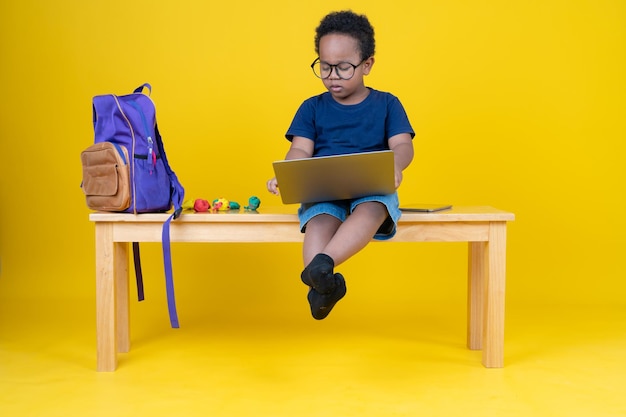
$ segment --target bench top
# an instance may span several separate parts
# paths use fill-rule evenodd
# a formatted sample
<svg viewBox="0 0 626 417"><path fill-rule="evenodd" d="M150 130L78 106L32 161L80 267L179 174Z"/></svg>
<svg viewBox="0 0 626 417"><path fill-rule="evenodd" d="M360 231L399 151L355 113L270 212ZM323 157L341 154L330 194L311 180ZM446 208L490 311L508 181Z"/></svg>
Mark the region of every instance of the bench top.
<svg viewBox="0 0 626 417"><path fill-rule="evenodd" d="M200 213L186 212L179 217L175 222L197 223L298 223L297 212L298 205L288 205L275 207L262 207L257 211L248 211L242 210ZM477 222L512 221L516 218L513 213L486 206L455 206L451 209L432 213L403 212L399 223L460 222ZM146 213L137 215L128 213L92 212L89 216L90 221L97 222L163 223L171 214L163 213Z"/></svg>

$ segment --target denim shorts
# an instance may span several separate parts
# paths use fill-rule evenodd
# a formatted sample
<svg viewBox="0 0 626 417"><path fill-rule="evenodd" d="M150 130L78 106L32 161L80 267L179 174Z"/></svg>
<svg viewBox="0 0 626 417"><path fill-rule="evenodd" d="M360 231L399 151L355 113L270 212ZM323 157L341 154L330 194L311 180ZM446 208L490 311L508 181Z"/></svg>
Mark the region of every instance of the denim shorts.
<svg viewBox="0 0 626 417"><path fill-rule="evenodd" d="M386 240L391 238L395 235L397 223L401 214L397 192L392 194L371 196L348 200L341 200L326 202L302 204L298 211L301 232L304 233L308 222L311 218L321 214L328 214L338 219L342 222L346 221L347 216L351 214L358 205L365 202L375 201L384 204L387 209L388 216L374 236L372 237L377 240Z"/></svg>

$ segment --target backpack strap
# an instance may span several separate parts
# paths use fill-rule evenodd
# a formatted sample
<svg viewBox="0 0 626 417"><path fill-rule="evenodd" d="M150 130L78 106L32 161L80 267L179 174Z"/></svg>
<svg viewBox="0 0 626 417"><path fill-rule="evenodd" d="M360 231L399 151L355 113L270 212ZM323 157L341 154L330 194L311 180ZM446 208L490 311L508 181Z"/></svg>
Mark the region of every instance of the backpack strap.
<svg viewBox="0 0 626 417"><path fill-rule="evenodd" d="M177 212L175 211L166 221L163 226L162 233L162 244L163 254L166 285L166 289L169 315L172 328L180 328L179 323L176 306L174 287L170 243L170 222L177 217Z"/></svg>
<svg viewBox="0 0 626 417"><path fill-rule="evenodd" d="M171 169L165 155L161 137L157 129L155 129L156 142L167 172L172 182L171 198L174 206L174 211L163 224L162 233L162 246L167 299L171 328L180 328L177 312L174 287L173 278L173 272L171 256L170 227L171 220L178 218L182 212L182 201L184 197L184 189ZM139 248L139 242L133 242L133 250L135 271L139 301L144 301L144 290Z"/></svg>
<svg viewBox="0 0 626 417"><path fill-rule="evenodd" d="M171 182L171 199L175 214L174 219L178 218L182 211L182 205L184 197L184 189L176 175L171 168L167 159L163 143L162 138L159 132L158 125L155 125L155 142L160 155Z"/></svg>
<svg viewBox="0 0 626 417"><path fill-rule="evenodd" d="M132 242L133 250L134 266L135 272L137 289L138 301L143 301L145 297L144 296L144 291L142 270L140 258L139 242Z"/></svg>
<svg viewBox="0 0 626 417"><path fill-rule="evenodd" d="M162 139L157 126L155 123L155 141L158 152L164 164L167 173L170 179L171 186L170 191L171 201L174 208L174 213L164 222L162 230L162 244L167 298L171 327L176 328L180 327L177 313L174 289L170 242L170 224L173 219L177 219L182 212L182 206L184 195L184 189L170 166L166 156ZM139 248L139 244L133 241L133 250L139 302L144 299L143 280L140 261ZM145 83L135 89L133 93L142 93L146 87L151 94L151 84Z"/></svg>
<svg viewBox="0 0 626 417"><path fill-rule="evenodd" d="M171 221L178 218L182 212L182 206L184 195L184 189L170 166L166 156L161 136L158 130L158 126L155 125L155 141L160 155L170 179L171 185L171 200L174 207L174 211L164 224L162 231L162 243L168 307L171 325L172 328L180 328L176 307L173 278L170 243L170 225Z"/></svg>
<svg viewBox="0 0 626 417"><path fill-rule="evenodd" d="M135 89L133 93L142 93L144 88L147 88L149 92L148 95L152 94L151 93L152 88L150 84L148 83L144 83Z"/></svg>

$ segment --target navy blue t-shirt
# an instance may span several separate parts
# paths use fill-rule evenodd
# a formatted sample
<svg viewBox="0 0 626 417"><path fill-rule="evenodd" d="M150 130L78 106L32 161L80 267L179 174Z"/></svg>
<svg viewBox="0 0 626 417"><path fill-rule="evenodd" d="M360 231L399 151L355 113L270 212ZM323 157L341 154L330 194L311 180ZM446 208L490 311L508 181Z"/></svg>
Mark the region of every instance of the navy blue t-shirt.
<svg viewBox="0 0 626 417"><path fill-rule="evenodd" d="M313 156L324 156L360 152L389 150L388 139L398 134L409 133L411 137L415 135L404 109L398 98L389 93L378 91L370 88L370 92L364 101L355 105L344 105L335 101L329 92L307 99L299 108L286 134L286 138L291 141L295 135L313 140L315 144Z"/></svg>

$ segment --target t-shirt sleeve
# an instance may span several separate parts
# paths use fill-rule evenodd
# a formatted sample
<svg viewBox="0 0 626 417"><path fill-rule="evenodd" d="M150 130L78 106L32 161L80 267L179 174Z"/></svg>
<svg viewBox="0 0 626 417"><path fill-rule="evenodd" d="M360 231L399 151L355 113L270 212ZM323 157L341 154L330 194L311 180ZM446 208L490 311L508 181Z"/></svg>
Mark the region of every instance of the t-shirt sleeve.
<svg viewBox="0 0 626 417"><path fill-rule="evenodd" d="M409 133L414 139L415 133L411 125L405 110L403 106L397 97L393 96L388 105L387 132L388 137L392 137L399 134Z"/></svg>
<svg viewBox="0 0 626 417"><path fill-rule="evenodd" d="M315 108L313 99L309 99L301 104L294 117L291 124L286 133L286 138L291 142L294 136L299 136L314 140L316 136L315 123Z"/></svg>

